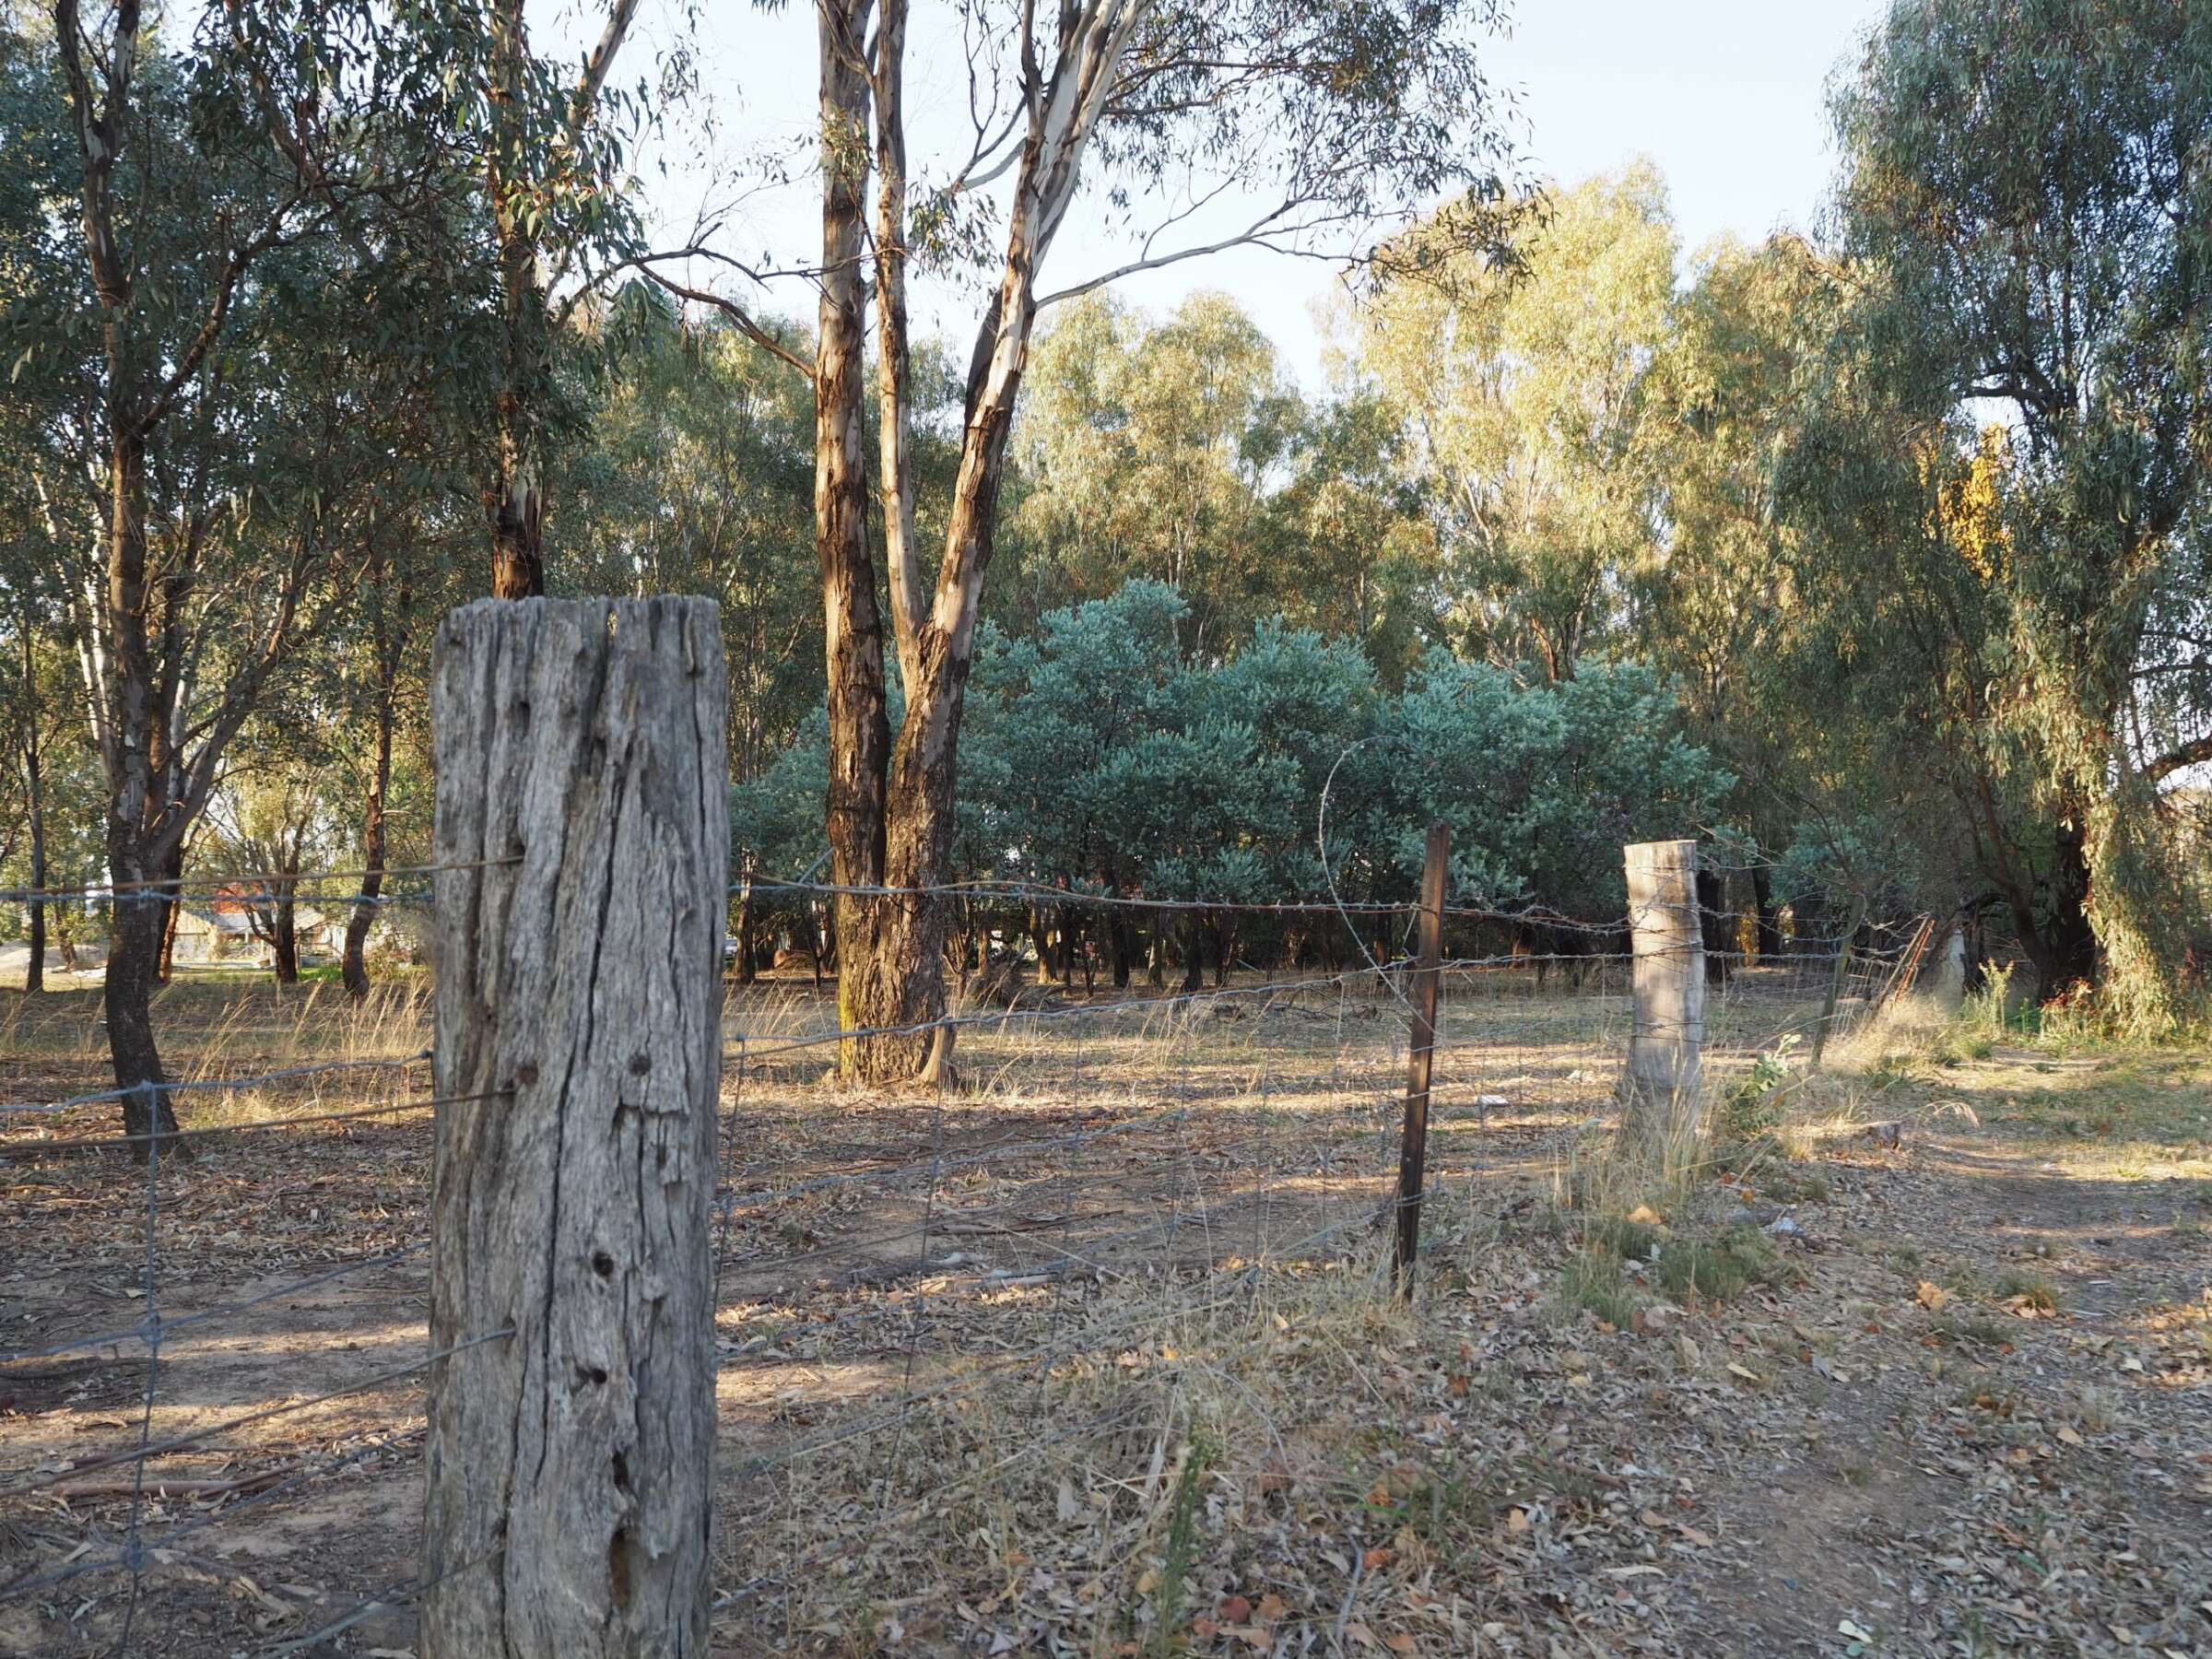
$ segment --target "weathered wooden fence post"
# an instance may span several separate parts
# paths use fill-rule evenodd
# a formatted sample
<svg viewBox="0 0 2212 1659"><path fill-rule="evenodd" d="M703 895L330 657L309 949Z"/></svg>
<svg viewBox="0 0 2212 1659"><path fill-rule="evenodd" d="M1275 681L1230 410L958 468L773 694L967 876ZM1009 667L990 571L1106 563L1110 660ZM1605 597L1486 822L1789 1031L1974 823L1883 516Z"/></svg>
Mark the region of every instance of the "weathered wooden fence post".
<svg viewBox="0 0 2212 1659"><path fill-rule="evenodd" d="M720 1065L720 964L727 865L724 662L717 606L699 598L479 603L452 612L437 634L431 680L437 786L436 1006L437 1145L432 1215L428 1481L418 1651L428 1659L704 1656L710 1630L709 1517L716 1428L711 1223Z"/></svg>
<svg viewBox="0 0 2212 1659"><path fill-rule="evenodd" d="M1627 845L1624 857L1632 941L1633 1024L1625 1084L1624 1125L1630 1138L1655 1148L1682 1143L1697 1132L1701 1107L1701 1051L1706 981L1702 934L1696 880L1696 841L1683 840Z"/></svg>
<svg viewBox="0 0 2212 1659"><path fill-rule="evenodd" d="M1449 830L1443 823L1432 823L1426 840L1413 987L1408 1083L1404 1111L1394 1261L1400 1293L1411 1297L1418 1248L1441 954L1441 915L1449 856Z"/></svg>

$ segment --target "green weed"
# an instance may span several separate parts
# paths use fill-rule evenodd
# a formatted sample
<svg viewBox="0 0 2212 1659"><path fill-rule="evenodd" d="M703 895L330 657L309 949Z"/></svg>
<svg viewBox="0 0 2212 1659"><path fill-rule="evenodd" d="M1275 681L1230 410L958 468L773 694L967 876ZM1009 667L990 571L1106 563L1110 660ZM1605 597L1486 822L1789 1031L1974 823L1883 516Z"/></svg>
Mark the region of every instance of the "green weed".
<svg viewBox="0 0 2212 1659"><path fill-rule="evenodd" d="M1654 1276L1659 1287L1677 1301L1700 1300L1717 1303L1730 1300L1752 1286L1783 1283L1789 1272L1771 1246L1759 1232L1739 1227L1708 1240L1678 1240L1669 1244L1659 1258Z"/></svg>
<svg viewBox="0 0 2212 1659"><path fill-rule="evenodd" d="M1561 1272L1558 1299L1569 1312L1585 1312L1615 1328L1627 1328L1632 1324L1640 1302L1617 1257L1586 1250L1573 1253Z"/></svg>

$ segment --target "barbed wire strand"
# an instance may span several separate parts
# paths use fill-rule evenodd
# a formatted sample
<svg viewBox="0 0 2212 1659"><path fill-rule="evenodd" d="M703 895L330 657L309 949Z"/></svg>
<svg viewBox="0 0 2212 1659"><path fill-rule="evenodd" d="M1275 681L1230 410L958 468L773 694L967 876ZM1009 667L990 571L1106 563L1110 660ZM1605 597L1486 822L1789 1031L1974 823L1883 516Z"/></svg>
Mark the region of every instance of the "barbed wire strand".
<svg viewBox="0 0 2212 1659"><path fill-rule="evenodd" d="M27 1160L52 1153L115 1148L148 1142L166 1143L319 1124L344 1123L500 1098L510 1091L496 1089L464 1095L406 1097L379 1105L148 1132L62 1139L0 1140L0 1159Z"/></svg>
<svg viewBox="0 0 2212 1659"><path fill-rule="evenodd" d="M373 876L407 877L516 865L524 862L522 854L491 859L370 868L366 867L293 872L253 871L148 878L121 883L89 883L80 887L0 888L0 902L46 902L74 899L105 901L177 898L185 888L212 889L256 884L295 884L312 881L359 880ZM216 896L261 905L282 902L283 893L222 893Z"/></svg>
<svg viewBox="0 0 2212 1659"><path fill-rule="evenodd" d="M296 1459L276 1467L298 1471L270 1485L182 1522L146 1542L144 1553L158 1558L183 1538L298 1490L314 1481L400 1448L406 1441L422 1439L424 1431L417 1429L394 1437L377 1441L331 1459ZM128 1554L120 1551L98 1558L70 1561L41 1574L19 1578L0 1585L0 1600L16 1598L94 1572L129 1565ZM164 1483L158 1479L151 1483L157 1498L165 1491Z"/></svg>
<svg viewBox="0 0 2212 1659"><path fill-rule="evenodd" d="M345 1071L402 1068L431 1060L433 1052L427 1048L405 1056L370 1057L303 1064L236 1077L169 1081L155 1085L165 1094L240 1090ZM30 1113L57 1114L82 1106L116 1101L147 1087L142 1083L83 1094L53 1102L22 1102L0 1104L0 1113Z"/></svg>
<svg viewBox="0 0 2212 1659"><path fill-rule="evenodd" d="M429 1578L416 1577L394 1585L392 1589L362 1601L338 1618L304 1635L265 1647L261 1652L271 1659L310 1651L377 1614L416 1603L439 1586L493 1559L505 1551L503 1541L465 1559Z"/></svg>

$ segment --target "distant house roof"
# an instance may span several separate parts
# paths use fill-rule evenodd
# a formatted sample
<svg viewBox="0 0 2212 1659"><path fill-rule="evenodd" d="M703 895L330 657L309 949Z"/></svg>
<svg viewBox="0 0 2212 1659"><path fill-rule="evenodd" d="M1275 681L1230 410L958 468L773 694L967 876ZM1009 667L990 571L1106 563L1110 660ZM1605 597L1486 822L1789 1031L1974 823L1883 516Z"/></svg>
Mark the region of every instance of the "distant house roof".
<svg viewBox="0 0 2212 1659"><path fill-rule="evenodd" d="M182 908L177 924L181 932L206 932L229 935L244 936L251 932L244 907L234 904L187 901Z"/></svg>
<svg viewBox="0 0 2212 1659"><path fill-rule="evenodd" d="M186 901L179 920L180 929L194 922L212 932L242 936L251 933L249 912L260 897L242 888L234 885L216 888L206 900Z"/></svg>

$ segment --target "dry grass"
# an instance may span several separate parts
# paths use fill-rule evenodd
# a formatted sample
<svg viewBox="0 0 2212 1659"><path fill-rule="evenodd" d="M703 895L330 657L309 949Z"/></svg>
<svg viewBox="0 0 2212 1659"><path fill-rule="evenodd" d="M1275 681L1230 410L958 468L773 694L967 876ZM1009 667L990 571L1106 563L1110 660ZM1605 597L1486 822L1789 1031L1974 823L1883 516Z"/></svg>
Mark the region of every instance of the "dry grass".
<svg viewBox="0 0 2212 1659"><path fill-rule="evenodd" d="M1906 1537L1951 1500L1914 1486L1987 1436L2004 1460L2033 1414L2140 1449L2179 1435L2108 1354L2135 1353L2174 1399L2199 1328L2169 1320L2166 1349L2065 1347L2090 1299L2070 1243L2017 1264L1960 1235L1961 1177L1921 1193L1912 1166L1951 1089L1988 1129L2028 1069L1946 1068L1891 1032L1810 1076L1782 1042L1818 1006L1817 988L1749 977L1717 996L1707 1123L1771 1061L1789 1073L1771 1122L1748 1137L1680 1137L1633 1157L1614 1143L1608 1108L1628 1021L1618 986L1535 989L1526 975L1462 973L1448 993L1418 1298L1393 1298L1378 1213L1394 1165L1404 1037L1386 999L1311 992L1219 1016L1172 1006L994 1023L962 1037L963 1089L945 1098L848 1092L824 1080L830 1047L766 1054L783 1037L828 1030L831 1013L804 980L732 992L726 1029L747 1055L724 1080L726 1224L718 1230L720 1653L1538 1653L1559 1640L1612 1652L1780 1652L1877 1612L1853 1598L1877 1571L1913 1588L1895 1652L1941 1652L1935 1618L2033 1605L2046 1649L2078 1628L2025 1582L1944 1578L1954 1547ZM377 1457L251 1512L165 1501L153 1525L208 1515L194 1559L152 1573L137 1647L147 1653L255 1652L409 1574L419 1386L414 1379L165 1459L162 1477L223 1479L379 1445ZM420 1237L430 1123L425 1114L228 1139L200 1166L170 1171L159 1237L165 1312L203 1306ZM214 1324L165 1349L152 1420L158 1436L340 1384L421 1347L418 1261ZM6 1201L33 1221L0 1343L25 1346L132 1321L143 1211L114 1202L135 1179L121 1159L62 1156L0 1162ZM182 986L164 1005L171 1062L204 1078L246 1065L410 1053L423 1040L419 997L356 1009L331 994ZM97 1370L0 1407L0 1480L107 1447L131 1432L144 1370ZM2081 1571L2067 1603L2152 1630L2156 1603L2094 1549L2036 1531L2052 1494L2014 1473L1973 1500ZM76 1653L112 1644L124 1583L111 1573L28 1610L0 1602L0 1649ZM57 1096L98 1080L98 1034L60 999L19 1018L7 1088ZM1 1568L112 1547L127 1511L94 1500L10 1509ZM1856 1518L1806 1554L1776 1517L1847 1492ZM187 1114L297 1109L299 1091L187 1097ZM1 1131L10 1146L112 1126L90 1109ZM336 1651L408 1647L404 1608L365 1619ZM1781 1201L1802 1216L1818 1249L1730 1218ZM2147 1071L2050 1074L2076 1092L2128 1077L2159 1133ZM1914 1124L1901 1151L1868 1145L1855 1127L1891 1115ZM237 1584L310 1587L288 1618ZM1974 1287L1941 1312L1914 1301L1923 1280ZM375 1099L358 1081L317 1084L330 1106ZM1907 1392L1927 1376L1944 1402L1924 1413ZM2142 1479L2132 1450L2112 1477Z"/></svg>

